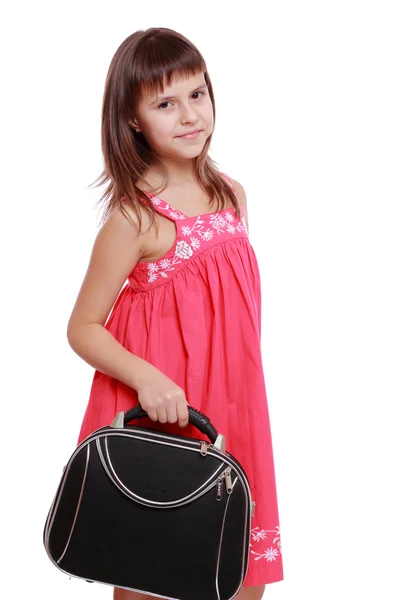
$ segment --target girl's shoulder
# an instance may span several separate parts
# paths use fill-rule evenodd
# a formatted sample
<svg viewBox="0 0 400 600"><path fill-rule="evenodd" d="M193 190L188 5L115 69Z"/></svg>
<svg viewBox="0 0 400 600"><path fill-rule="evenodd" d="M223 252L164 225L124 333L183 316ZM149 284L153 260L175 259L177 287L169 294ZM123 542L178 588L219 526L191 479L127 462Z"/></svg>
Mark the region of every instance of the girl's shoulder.
<svg viewBox="0 0 400 600"><path fill-rule="evenodd" d="M231 184L234 190L240 201L246 203L246 194L244 188L240 182L234 179L229 175L223 173L221 174L226 177Z"/></svg>
<svg viewBox="0 0 400 600"><path fill-rule="evenodd" d="M230 176L226 175L228 178L239 201L244 211L246 220L247 228L249 225L248 220L248 216L247 199L245 190L241 183Z"/></svg>

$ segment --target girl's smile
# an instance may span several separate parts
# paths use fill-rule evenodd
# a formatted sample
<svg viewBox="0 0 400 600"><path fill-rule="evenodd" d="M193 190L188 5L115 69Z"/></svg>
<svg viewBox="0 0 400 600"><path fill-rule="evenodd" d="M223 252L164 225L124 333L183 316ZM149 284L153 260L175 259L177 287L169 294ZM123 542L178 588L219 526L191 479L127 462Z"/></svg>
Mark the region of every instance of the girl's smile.
<svg viewBox="0 0 400 600"><path fill-rule="evenodd" d="M180 139L188 140L192 140L197 139L202 132L201 130L197 130L197 131L180 136L176 136Z"/></svg>

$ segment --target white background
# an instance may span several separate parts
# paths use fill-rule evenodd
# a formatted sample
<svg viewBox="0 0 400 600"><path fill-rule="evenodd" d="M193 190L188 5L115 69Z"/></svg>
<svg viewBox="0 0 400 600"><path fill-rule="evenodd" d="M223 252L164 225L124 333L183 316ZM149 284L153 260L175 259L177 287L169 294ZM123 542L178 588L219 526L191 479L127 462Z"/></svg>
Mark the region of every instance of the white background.
<svg viewBox="0 0 400 600"><path fill-rule="evenodd" d="M217 102L216 128L211 154L222 170L241 182L247 192L251 241L258 257L263 285L263 353L275 456L285 580L268 586L264 597L272 600L382 598L393 600L400 598L399 567L399 375L399 261L400 55L398 2L364 0L237 2L26 2L12 3L1 19L2 100L1 119L2 157L2 391L1 518L2 584L11 586L6 598L111 599L111 588L69 578L52 566L41 543L44 522L64 466L76 442L94 370L71 351L66 338L66 325L88 263L100 216L94 208L102 189L87 189L101 172L100 113L105 76L112 56L121 42L136 30L160 25L179 30L196 44L208 64Z"/></svg>

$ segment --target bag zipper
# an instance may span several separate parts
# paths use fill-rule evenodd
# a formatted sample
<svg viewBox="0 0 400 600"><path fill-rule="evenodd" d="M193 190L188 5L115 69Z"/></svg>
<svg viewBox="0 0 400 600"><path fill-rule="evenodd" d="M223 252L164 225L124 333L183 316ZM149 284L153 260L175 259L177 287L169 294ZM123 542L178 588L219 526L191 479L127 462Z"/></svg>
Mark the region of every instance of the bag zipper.
<svg viewBox="0 0 400 600"><path fill-rule="evenodd" d="M200 441L200 453L202 456L206 456L208 451L208 445L206 441Z"/></svg>
<svg viewBox="0 0 400 600"><path fill-rule="evenodd" d="M232 492L231 469L229 466L218 478L216 484L216 500L221 501L222 499L224 483L225 485L226 492L229 496Z"/></svg>
<svg viewBox="0 0 400 600"><path fill-rule="evenodd" d="M98 429L93 432L79 444L70 458L65 468L69 467L78 452L81 451L84 446L89 445L92 441L96 442L107 435L110 426L106 426ZM231 463L242 477L240 477L242 483L247 489L249 498L251 498L251 491L245 474L242 469L237 463L236 459L227 453L228 454L224 454L224 460ZM181 441L180 437L172 436L168 436L161 434L154 433L143 428L139 433L146 435L152 435L157 438L163 438L169 441L167 442L173 445L173 441ZM215 451L214 444L210 443L204 442L205 446L202 447L202 441L200 441L200 453L202 450L205 457L210 450L210 455L220 458L220 454L217 450L215 455ZM184 441L189 445L197 446L199 449L199 441L188 439ZM252 518L255 508L255 502L250 502L250 515ZM221 476L222 477L221 482L225 478ZM217 490L218 488L218 480L217 482Z"/></svg>

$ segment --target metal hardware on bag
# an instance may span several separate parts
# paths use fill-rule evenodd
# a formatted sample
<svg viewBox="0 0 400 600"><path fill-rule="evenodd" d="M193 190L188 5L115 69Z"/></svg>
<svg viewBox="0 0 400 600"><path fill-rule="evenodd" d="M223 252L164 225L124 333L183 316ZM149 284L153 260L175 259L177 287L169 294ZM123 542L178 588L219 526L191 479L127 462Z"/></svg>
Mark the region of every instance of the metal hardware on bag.
<svg viewBox="0 0 400 600"><path fill-rule="evenodd" d="M195 489L186 496L173 500L165 502L154 501L141 497L125 486L116 473L113 468L108 446L107 436L105 436L104 445L104 450L101 445L100 438L96 438L96 446L99 458L107 475L123 494L139 503L156 508L162 509L167 508L171 508L184 505L198 498L216 487L215 478L217 476L222 477L221 473L222 471L221 466L216 469L202 485ZM115 432L116 437L130 437L129 435L122 432ZM197 449L189 449L193 452L198 452L198 447L199 441L195 442ZM181 446L173 444L169 445L179 449ZM164 443L152 439L151 443ZM139 436L135 436L136 440L144 439Z"/></svg>
<svg viewBox="0 0 400 600"><path fill-rule="evenodd" d="M216 441L214 443L214 448L218 449L219 450L223 453L226 453L226 443L225 436L221 434L218 434Z"/></svg>
<svg viewBox="0 0 400 600"><path fill-rule="evenodd" d="M121 411L117 413L112 422L110 426L110 427L118 429L122 429L124 426L124 419L125 415L123 411Z"/></svg>
<svg viewBox="0 0 400 600"><path fill-rule="evenodd" d="M231 468L227 468L225 472L225 484L227 493L230 494L232 493L232 489Z"/></svg>
<svg viewBox="0 0 400 600"><path fill-rule="evenodd" d="M221 501L222 498L223 484L224 475L223 475L219 477L217 481L216 498L217 501Z"/></svg>
<svg viewBox="0 0 400 600"><path fill-rule="evenodd" d="M204 441L200 441L200 453L202 456L206 456L207 455L208 447L207 443Z"/></svg>

